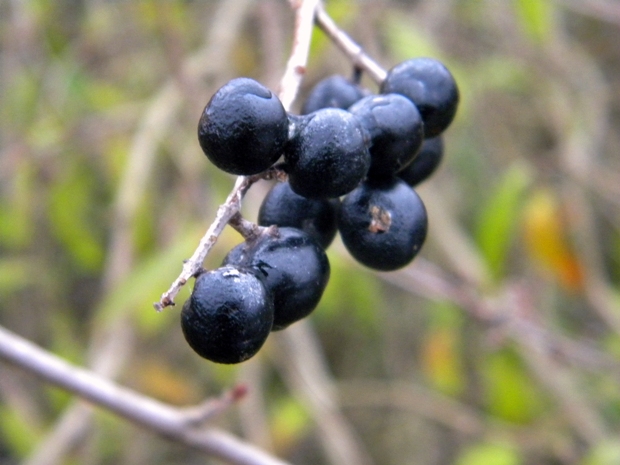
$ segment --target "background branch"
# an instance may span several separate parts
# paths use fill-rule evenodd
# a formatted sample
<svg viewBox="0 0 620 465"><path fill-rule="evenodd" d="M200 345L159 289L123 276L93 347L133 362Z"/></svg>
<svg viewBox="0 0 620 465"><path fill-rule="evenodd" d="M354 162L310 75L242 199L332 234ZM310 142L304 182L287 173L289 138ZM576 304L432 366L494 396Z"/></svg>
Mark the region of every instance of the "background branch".
<svg viewBox="0 0 620 465"><path fill-rule="evenodd" d="M187 409L177 409L117 385L107 379L87 370L75 367L0 326L0 355L6 360L37 375L45 380L113 412L122 417L165 436L195 448L231 463L241 465L285 465L285 463L268 455L259 449L245 443L231 435L215 429L203 429L202 424L227 405L236 400L243 391L235 391L218 401L211 401L201 406Z"/></svg>

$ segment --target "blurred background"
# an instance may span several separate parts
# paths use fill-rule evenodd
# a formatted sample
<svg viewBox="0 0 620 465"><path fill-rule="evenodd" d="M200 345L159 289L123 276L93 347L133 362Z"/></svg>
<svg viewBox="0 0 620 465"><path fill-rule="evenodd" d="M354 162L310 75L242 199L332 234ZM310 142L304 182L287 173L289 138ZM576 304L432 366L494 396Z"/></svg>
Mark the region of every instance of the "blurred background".
<svg viewBox="0 0 620 465"><path fill-rule="evenodd" d="M135 390L176 406L192 405L241 383L249 386L248 396L213 422L293 464L470 465L620 465L620 13L618 2L601 0L427 0L327 1L327 11L385 69L414 56L430 56L442 60L455 75L463 98L455 121L445 134L446 154L437 174L417 188L429 211L429 236L420 256L406 270L377 274L353 262L338 238L328 251L333 273L322 302L309 319L271 337L256 358L237 366L215 365L196 356L182 339L177 306L156 314L152 305L176 278L235 181L212 166L200 150L195 131L201 110L215 90L235 76L251 76L276 91L291 47L294 14L285 0L186 1L0 0L0 324L79 366L88 367ZM101 409L88 410L71 395L0 361L0 464L184 464L220 462L133 425ZM296 111L313 84L332 73L351 75L352 68L338 50L317 28ZM241 238L228 227L205 264L212 269ZM270 183L260 182L249 191L242 211L252 221ZM378 87L364 76L361 82L374 92ZM176 300L183 302L190 293L187 285Z"/></svg>

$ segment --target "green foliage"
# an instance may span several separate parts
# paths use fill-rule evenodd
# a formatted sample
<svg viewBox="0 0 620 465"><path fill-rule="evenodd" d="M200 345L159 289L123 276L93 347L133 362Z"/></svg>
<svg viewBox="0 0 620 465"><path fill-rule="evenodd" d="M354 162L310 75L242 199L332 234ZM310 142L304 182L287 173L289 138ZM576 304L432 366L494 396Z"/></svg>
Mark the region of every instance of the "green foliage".
<svg viewBox="0 0 620 465"><path fill-rule="evenodd" d="M22 249L26 247L32 239L34 232L33 212L35 208L36 197L35 196L35 179L34 170L32 165L26 162L21 162L15 170L15 175L10 186L8 195L4 198L0 198L0 244L10 249Z"/></svg>
<svg viewBox="0 0 620 465"><path fill-rule="evenodd" d="M7 259L0 259L0 299L9 295L16 291L25 287L29 284L31 274L35 271L35 267L31 263L24 259L7 258Z"/></svg>
<svg viewBox="0 0 620 465"><path fill-rule="evenodd" d="M35 446L41 437L41 433L22 413L3 405L0 405L0 437L5 444L19 457L25 457Z"/></svg>
<svg viewBox="0 0 620 465"><path fill-rule="evenodd" d="M398 60L404 60L413 57L434 57L441 60L445 59L442 52L430 35L426 33L420 28L411 27L409 19L401 16L394 12L386 16L383 26L389 48Z"/></svg>
<svg viewBox="0 0 620 465"><path fill-rule="evenodd" d="M303 406L298 400L288 397L282 397L275 402L271 407L270 412L270 426L274 440L279 450L285 450L298 441L303 434L309 429L311 421L311 417Z"/></svg>
<svg viewBox="0 0 620 465"><path fill-rule="evenodd" d="M375 279L359 265L355 264L339 255L333 254L328 252L331 269L330 280L324 293L318 308L312 314L319 324L328 326L336 323L344 318L358 329L372 334L376 331L379 314L384 306L381 288Z"/></svg>
<svg viewBox="0 0 620 465"><path fill-rule="evenodd" d="M375 273L352 262L338 241L328 251L332 272L323 300L308 320L316 331L338 394L338 382L377 380L388 390L338 400L345 421L379 464L521 465L544 464L612 465L620 462L620 407L616 363L620 358L620 338L613 321L620 303L620 229L617 194L618 29L581 4L540 0L432 2L331 0L325 3L330 16L386 68L411 57L430 56L443 60L455 76L462 96L456 122L446 133L446 154L439 175L420 187L421 196L437 188L466 243L491 272L491 284L464 281L453 244L443 243L434 211L429 209L429 236L418 262L394 274ZM180 334L179 312L194 283L188 283L176 298L177 306L158 313L151 307L177 276L235 181L229 176L215 171L202 155L196 141L197 115L218 86L242 70L277 88L290 43L293 16L285 2L252 2L230 44L215 44L210 52L231 49L223 71L199 77L185 65L211 31L213 13L226 2L89 2L36 0L3 3L0 9L0 277L0 323L77 365L86 365L96 343L114 323L123 322L135 345L118 382L180 406L223 392L243 379L243 367L210 364L192 353ZM262 371L259 392L275 450L293 464L323 463L321 423L277 362L275 337L268 340L256 359ZM11 464L27 458L76 397L21 373L5 384L5 362L0 362L0 460ZM173 442L159 441L105 412L63 463L202 463L209 459ZM151 175L125 225L118 222L113 209L126 205L118 192L137 135L165 82L176 82L181 100L155 108L156 116L174 109L170 125L156 126L156 152L139 166ZM453 407L456 421L461 407L484 425L473 433L422 417L415 409L401 409L398 386L420 382ZM556 373L533 370L526 359L555 348L570 350L551 353L563 374L583 389L576 393L609 440L589 436L558 399ZM317 78L336 73L350 74L351 65L316 27L304 87ZM555 264L556 273L572 265L586 276L581 286L561 287L544 266L544 247L560 246L571 262ZM541 329L540 345L528 346L531 334L525 333L517 351L509 324L522 317ZM227 227L204 265L213 268L241 238ZM121 254L121 271L109 268L114 231L127 226L131 232ZM234 407L216 419L217 427L242 432L245 420ZM253 221L262 185L253 186L244 202L244 216ZM523 233L528 203L539 222L526 242ZM438 276L409 275L423 262L440 268ZM533 192L547 192L553 208L533 202ZM491 324L475 317L476 311L495 313ZM515 282L528 305L512 300ZM277 53L260 48L275 41Z"/></svg>
<svg viewBox="0 0 620 465"><path fill-rule="evenodd" d="M521 163L517 163L508 168L493 190L489 192L486 203L479 208L475 231L475 239L493 277L497 281L504 277L510 246L519 225L520 209L526 189L531 182L531 174L527 166Z"/></svg>
<svg viewBox="0 0 620 465"><path fill-rule="evenodd" d="M179 236L164 252L160 251L140 261L131 273L112 290L101 302L96 312L98 324L102 325L119 317L122 313L131 312L143 334L152 335L163 329L169 323L169 316L165 313L158 313L153 309L152 304L159 299L161 293L166 290L181 270L182 264L179 257L188 257L202 235L195 228L187 227L188 232L184 235ZM177 298L178 305L182 305L189 291L185 287ZM178 315L174 315L175 323Z"/></svg>
<svg viewBox="0 0 620 465"><path fill-rule="evenodd" d="M461 310L449 302L437 301L428 303L429 325L422 348L422 366L427 377L436 389L444 393L455 396L463 392L467 382L462 359L462 332L464 321Z"/></svg>
<svg viewBox="0 0 620 465"><path fill-rule="evenodd" d="M456 461L455 465L519 465L523 463L519 457L518 452L511 447L503 445L497 444L482 443L469 446L464 450Z"/></svg>
<svg viewBox="0 0 620 465"><path fill-rule="evenodd" d="M488 355L480 366L480 370L483 377L485 398L488 411L493 415L507 421L522 424L530 422L543 412L544 404L536 386L530 376L525 370L521 360L509 348Z"/></svg>
<svg viewBox="0 0 620 465"><path fill-rule="evenodd" d="M529 38L537 43L542 44L550 38L554 24L554 6L552 0L514 0L514 7L521 27L523 31Z"/></svg>
<svg viewBox="0 0 620 465"><path fill-rule="evenodd" d="M52 231L56 237L62 244L79 269L92 272L96 270L102 265L104 257L103 231L97 228L97 218L94 213L97 202L97 191L92 187L97 185L97 178L81 166L76 164L67 168L62 178L51 187L49 196L48 213Z"/></svg>
<svg viewBox="0 0 620 465"><path fill-rule="evenodd" d="M620 442L617 440L608 440L596 445L586 456L580 465L614 465L620 463Z"/></svg>

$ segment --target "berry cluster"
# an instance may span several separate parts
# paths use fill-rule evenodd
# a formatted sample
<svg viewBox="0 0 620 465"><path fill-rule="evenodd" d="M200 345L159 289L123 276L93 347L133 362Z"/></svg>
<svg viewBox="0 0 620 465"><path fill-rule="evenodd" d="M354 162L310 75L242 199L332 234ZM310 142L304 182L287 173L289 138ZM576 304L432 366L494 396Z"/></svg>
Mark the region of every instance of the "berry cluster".
<svg viewBox="0 0 620 465"><path fill-rule="evenodd" d="M204 153L220 169L236 175L254 175L269 169L283 156L283 162L278 165L288 176L288 182L277 183L265 198L260 208L258 222L264 228L228 253L220 268L197 275L192 295L184 305L181 318L183 333L190 346L201 356L219 363L238 363L251 357L259 350L272 330L280 330L308 315L317 305L328 282L330 269L325 251L338 231L346 248L357 261L373 269L388 271L407 266L419 251L427 234L427 214L423 203L412 187L427 178L440 163L443 152L442 134L454 118L459 97L457 86L451 74L441 62L429 58L419 58L400 63L389 71L377 95L340 76L332 76L318 83L309 95L300 115L289 114L274 94L256 81L246 78L233 79L215 93L205 108L199 121L198 138Z"/></svg>

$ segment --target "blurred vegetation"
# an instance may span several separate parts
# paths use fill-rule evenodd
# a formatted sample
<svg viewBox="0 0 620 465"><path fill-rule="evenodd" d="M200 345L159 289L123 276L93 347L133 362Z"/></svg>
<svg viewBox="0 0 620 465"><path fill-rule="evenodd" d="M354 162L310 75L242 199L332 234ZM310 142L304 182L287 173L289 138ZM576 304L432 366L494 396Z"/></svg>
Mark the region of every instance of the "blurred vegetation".
<svg viewBox="0 0 620 465"><path fill-rule="evenodd" d="M385 465L611 465L620 463L620 102L620 17L616 2L557 0L328 1L328 11L384 68L418 55L438 57L455 73L463 98L456 121L446 134L447 153L440 171L418 189L429 210L430 233L420 259L400 273L373 273L352 262L338 241L329 251L333 274L324 299L309 321L328 366L346 423L374 463ZM91 367L143 393L176 405L190 405L244 381L254 394L215 422L297 465L334 463L325 452L321 418L290 380L278 333L253 360L237 367L217 366L198 358L185 343L179 329L177 307L158 314L151 306L175 278L233 184L232 178L215 170L201 153L195 134L198 117L209 96L232 76L251 76L276 90L291 45L293 15L287 2L276 0L111 2L102 0L31 0L0 3L0 324L75 363ZM0 464L35 463L74 398L0 361ZM164 440L99 410L88 428L71 441L58 464L214 463L195 452ZM338 50L317 30L300 99L317 80L332 73L350 74L352 70ZM205 264L213 268L241 238L228 228ZM243 211L253 220L268 183L259 183L248 194Z"/></svg>

